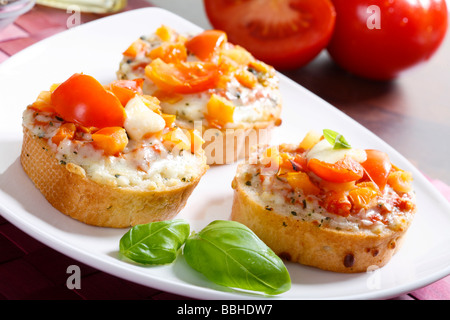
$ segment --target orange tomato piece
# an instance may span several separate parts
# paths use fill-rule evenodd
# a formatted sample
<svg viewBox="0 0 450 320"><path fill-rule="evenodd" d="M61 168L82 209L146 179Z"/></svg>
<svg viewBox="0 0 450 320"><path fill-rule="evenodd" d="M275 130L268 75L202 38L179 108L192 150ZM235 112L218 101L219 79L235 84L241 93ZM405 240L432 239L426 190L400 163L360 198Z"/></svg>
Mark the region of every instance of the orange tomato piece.
<svg viewBox="0 0 450 320"><path fill-rule="evenodd" d="M139 55L139 54L144 53L149 49L149 44L141 39L136 39L123 53L123 55L128 57L135 58Z"/></svg>
<svg viewBox="0 0 450 320"><path fill-rule="evenodd" d="M308 168L318 176L323 179L332 182L342 183L354 181L361 179L363 176L364 172L363 168L360 163L357 162L348 157L343 158L345 159L340 160L335 163L330 163L326 162L313 158L308 161Z"/></svg>
<svg viewBox="0 0 450 320"><path fill-rule="evenodd" d="M143 86L144 79L140 78L139 79L129 80L117 80L113 81L110 85L110 89L114 94L121 102L122 106L126 106L129 100L133 98L136 94L143 95L142 85Z"/></svg>
<svg viewBox="0 0 450 320"><path fill-rule="evenodd" d="M237 45L227 48L220 51L220 58L230 63L229 59L230 60L234 62L233 63L237 66L248 66L254 62L255 60L251 53L242 47Z"/></svg>
<svg viewBox="0 0 450 320"><path fill-rule="evenodd" d="M308 150L312 148L319 142L320 142L323 137L323 135L322 133L317 131L311 130L310 132L309 130L299 145L299 148L306 150Z"/></svg>
<svg viewBox="0 0 450 320"><path fill-rule="evenodd" d="M157 36L159 36L162 41L168 41L172 38L173 34L173 30L168 27L164 25L162 25L155 32Z"/></svg>
<svg viewBox="0 0 450 320"><path fill-rule="evenodd" d="M412 190L412 184L413 178L411 173L406 171L400 170L395 170L390 173L388 177L387 182L395 191L400 193L404 193L408 192Z"/></svg>
<svg viewBox="0 0 450 320"><path fill-rule="evenodd" d="M38 111L47 112L55 112L53 104L52 106L51 95L51 91L41 91L36 100L30 107Z"/></svg>
<svg viewBox="0 0 450 320"><path fill-rule="evenodd" d="M124 150L124 149L128 143L128 138L125 129L121 127L105 127L92 134L93 144L95 148L103 150L105 155L116 155Z"/></svg>
<svg viewBox="0 0 450 320"><path fill-rule="evenodd" d="M170 128L175 123L176 119L176 115L168 114L161 114L161 117L165 120L166 126Z"/></svg>
<svg viewBox="0 0 450 320"><path fill-rule="evenodd" d="M225 32L218 30L206 30L187 41L185 45L187 49L201 60L206 60L211 58L218 49L223 46L223 44L227 42L227 36Z"/></svg>
<svg viewBox="0 0 450 320"><path fill-rule="evenodd" d="M217 65L207 62L189 61L191 62L181 62L176 64L170 63L166 63L158 57L145 67L145 72L146 76L155 83L158 88L165 91L185 94L201 92L214 87L219 78L219 73Z"/></svg>
<svg viewBox="0 0 450 320"><path fill-rule="evenodd" d="M358 184L357 188L353 189L349 191L348 197L352 205L352 210L356 213L363 209L367 209L372 206L374 202L379 194L376 186L359 186Z"/></svg>
<svg viewBox="0 0 450 320"><path fill-rule="evenodd" d="M88 75L77 73L61 84L52 92L51 99L57 113L66 121L76 123L86 127L95 127L99 128L117 126L122 127L126 116L124 109L119 99L111 92L107 90L95 79Z"/></svg>
<svg viewBox="0 0 450 320"><path fill-rule="evenodd" d="M222 128L228 123L234 122L233 118L235 107L233 103L227 99L213 93L207 104L207 115L205 115L206 119L212 124L217 127Z"/></svg>
<svg viewBox="0 0 450 320"><path fill-rule="evenodd" d="M187 53L186 48L182 43L164 43L151 51L150 50L149 57L153 60L159 58L167 63L176 63L181 61L185 61L187 57Z"/></svg>
<svg viewBox="0 0 450 320"><path fill-rule="evenodd" d="M235 76L239 83L244 86L251 89L254 88L258 81L257 77L252 73L245 69L239 69L235 74Z"/></svg>
<svg viewBox="0 0 450 320"><path fill-rule="evenodd" d="M65 139L73 139L74 136L76 132L76 125L73 123L63 123L58 129L55 135L51 138L52 142L58 145Z"/></svg>
<svg viewBox="0 0 450 320"><path fill-rule="evenodd" d="M292 188L301 190L306 195L317 195L321 192L320 188L313 183L310 179L307 173L299 171L300 172L288 172L286 176L288 184L292 187Z"/></svg>

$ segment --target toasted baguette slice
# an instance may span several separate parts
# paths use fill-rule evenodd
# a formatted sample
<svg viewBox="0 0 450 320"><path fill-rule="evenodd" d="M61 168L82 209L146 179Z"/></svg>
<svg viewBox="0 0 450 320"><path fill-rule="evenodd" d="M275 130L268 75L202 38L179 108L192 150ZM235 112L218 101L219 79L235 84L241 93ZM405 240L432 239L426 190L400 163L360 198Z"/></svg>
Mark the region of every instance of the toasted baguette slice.
<svg viewBox="0 0 450 320"><path fill-rule="evenodd" d="M201 128L208 165L227 164L248 157L252 145L269 143L273 128L281 125L281 117L282 101L279 89L279 80L274 68L256 59L245 49L228 42L224 33L218 35L224 39L218 41L213 53L206 58L194 43L204 41L203 36L217 30L208 30L196 35L183 35L168 27L162 26L152 34L140 37L125 50L117 72L118 79L145 79L143 88L145 94L156 96L161 102L162 112L177 115L176 125L184 129L190 129L195 126ZM198 63L197 69L205 69L210 71L209 78L199 86L198 75L185 75L187 79L194 79L196 83L187 83L185 79L180 80L184 87L174 86L172 80L177 78L177 64ZM173 74L164 74L171 70L175 70Z"/></svg>
<svg viewBox="0 0 450 320"><path fill-rule="evenodd" d="M23 145L20 159L25 172L51 205L66 215L90 225L105 227L122 228L155 221L173 219L185 205L190 195L209 167L206 163L206 158L194 130L186 133L173 125L173 117L168 117L160 112L155 100L141 95L127 88L128 83L114 83L121 86L121 97L130 96L125 100L115 100L103 105L88 99L93 91L104 93L110 88L103 86L88 75L75 74L62 84L52 87L51 91L43 91L35 102L27 107L23 113ZM89 127L83 125L84 118L77 118L78 113L82 115L104 107L110 115L114 106L125 115L122 127L117 126ZM91 85L77 91L81 104L54 103L66 95L71 95L74 85L87 83ZM103 121L104 113L90 114L90 120L97 124ZM83 108L84 113L68 108ZM73 121L64 120L72 114Z"/></svg>
<svg viewBox="0 0 450 320"><path fill-rule="evenodd" d="M89 225L104 227L122 228L155 221L168 220L174 218L185 205L190 195L201 179L200 175L188 183L163 190L150 190L112 186L93 181L86 176L84 169L73 163L62 164L50 149L45 140L38 137L25 128L24 130L23 143L20 159L24 170L38 189L52 206L64 214Z"/></svg>
<svg viewBox="0 0 450 320"><path fill-rule="evenodd" d="M397 208L395 213L377 211L383 202L390 203L389 197L394 197L392 189L382 195L367 210L345 216L326 209L326 202L331 193L321 181L310 172L311 181L318 189L305 184L309 189L292 188L284 175L287 167L282 168L273 176L265 175L260 164L245 163L238 166L237 173L232 183L234 191L231 219L242 223L251 229L277 254L286 260L334 272L348 273L365 272L386 265L401 246L405 235L413 219L416 209L412 192L399 197L404 203ZM369 221L372 214L382 221ZM357 190L357 182L348 190ZM347 190L342 191L345 197L349 194ZM295 154L294 147L288 153ZM341 188L348 188L349 184Z"/></svg>

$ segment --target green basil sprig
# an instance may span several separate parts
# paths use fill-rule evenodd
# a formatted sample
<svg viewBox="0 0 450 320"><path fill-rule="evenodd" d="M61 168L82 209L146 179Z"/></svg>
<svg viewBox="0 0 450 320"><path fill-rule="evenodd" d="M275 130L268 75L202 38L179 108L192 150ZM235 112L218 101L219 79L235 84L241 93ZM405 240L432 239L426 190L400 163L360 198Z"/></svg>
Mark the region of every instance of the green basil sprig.
<svg viewBox="0 0 450 320"><path fill-rule="evenodd" d="M324 137L333 147L333 149L350 149L351 147L350 145L342 135L332 130L328 129L324 129L323 131Z"/></svg>
<svg viewBox="0 0 450 320"><path fill-rule="evenodd" d="M120 253L133 261L143 264L152 265L156 265L172 263L176 258L182 245L184 244L190 233L190 227L188 223L183 220L175 220L154 222L135 226L122 236L119 247Z"/></svg>
<svg viewBox="0 0 450 320"><path fill-rule="evenodd" d="M183 249L183 254L187 263L194 269L205 275L209 280L217 284L233 288L237 288L265 293L271 295L280 294L290 289L291 285L290 276L282 260L246 226L234 221L216 220L197 233L188 238Z"/></svg>

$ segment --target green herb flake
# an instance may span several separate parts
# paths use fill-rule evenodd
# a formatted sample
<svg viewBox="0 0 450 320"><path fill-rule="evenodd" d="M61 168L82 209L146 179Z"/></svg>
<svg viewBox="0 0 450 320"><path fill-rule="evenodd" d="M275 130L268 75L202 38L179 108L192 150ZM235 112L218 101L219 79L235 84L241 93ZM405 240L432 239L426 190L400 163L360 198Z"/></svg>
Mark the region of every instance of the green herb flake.
<svg viewBox="0 0 450 320"><path fill-rule="evenodd" d="M351 147L350 145L343 136L335 131L328 129L324 129L323 132L324 137L333 147L333 149L350 149Z"/></svg>

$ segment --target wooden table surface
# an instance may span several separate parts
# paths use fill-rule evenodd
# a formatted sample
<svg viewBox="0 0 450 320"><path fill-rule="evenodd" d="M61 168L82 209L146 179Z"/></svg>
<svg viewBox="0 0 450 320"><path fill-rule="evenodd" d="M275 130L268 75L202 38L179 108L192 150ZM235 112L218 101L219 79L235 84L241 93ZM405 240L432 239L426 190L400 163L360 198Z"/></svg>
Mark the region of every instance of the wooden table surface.
<svg viewBox="0 0 450 320"><path fill-rule="evenodd" d="M450 32L442 46L434 57L428 63L408 72L395 81L386 83L367 81L350 75L341 70L332 63L325 52L303 69L283 73L289 77L352 117L399 151L423 172L450 201L450 145L447 141L450 137ZM0 216L0 299L14 300L21 299L82 299L86 300L109 299L128 299L171 300L187 298L130 282L95 269L57 252L29 236ZM12 25L0 32L0 63L15 53L40 40L67 29L67 20L68 14L64 11L36 5L32 10L20 18ZM450 300L450 275L436 282L393 299L442 300ZM68 289L66 285L68 265L80 265L82 277L81 281L83 285L81 289ZM132 0L125 10L129 10L149 6L149 1ZM82 22L86 23L102 16L93 14L82 14Z"/></svg>

